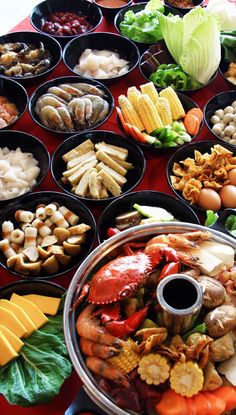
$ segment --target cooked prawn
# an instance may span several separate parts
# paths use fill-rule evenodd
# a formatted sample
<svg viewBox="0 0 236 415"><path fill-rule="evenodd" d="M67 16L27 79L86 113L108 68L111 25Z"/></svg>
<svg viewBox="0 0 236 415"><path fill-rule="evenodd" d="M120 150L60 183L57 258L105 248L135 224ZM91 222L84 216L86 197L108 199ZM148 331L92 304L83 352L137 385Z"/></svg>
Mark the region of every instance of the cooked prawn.
<svg viewBox="0 0 236 415"><path fill-rule="evenodd" d="M79 342L80 346L81 349L84 354L88 356L96 356L105 359L109 358L118 354L119 354L119 350L114 347L103 344L86 339L82 337L81 337Z"/></svg>
<svg viewBox="0 0 236 415"><path fill-rule="evenodd" d="M86 364L89 369L97 375L104 377L124 386L124 387L128 387L129 385L129 381L127 377L118 369L116 368L110 363L105 360L92 356L94 357L87 357L86 360Z"/></svg>

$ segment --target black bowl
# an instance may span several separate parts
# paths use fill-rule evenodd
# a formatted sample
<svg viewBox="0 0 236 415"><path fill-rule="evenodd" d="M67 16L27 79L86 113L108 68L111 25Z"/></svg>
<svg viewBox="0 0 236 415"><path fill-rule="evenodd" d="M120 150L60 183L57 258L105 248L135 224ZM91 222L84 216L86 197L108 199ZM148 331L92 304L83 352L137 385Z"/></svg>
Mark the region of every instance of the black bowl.
<svg viewBox="0 0 236 415"><path fill-rule="evenodd" d="M225 91L220 93L216 95L207 102L204 108L204 120L208 129L216 138L226 144L226 142L223 138L219 136L213 131L212 130L213 125L211 121L211 117L213 116L215 111L219 109L223 109L228 106L230 106L236 99L236 90L228 90L230 91ZM230 142L227 142L227 144L228 144L235 148L235 144L231 144Z"/></svg>
<svg viewBox="0 0 236 415"><path fill-rule="evenodd" d="M188 13L189 11L198 6L202 6L204 2L204 0L192 0L193 6L189 8L182 7L178 6L175 6L167 1L168 0L164 0L164 3L168 6L173 7L181 13L184 14Z"/></svg>
<svg viewBox="0 0 236 415"><path fill-rule="evenodd" d="M113 20L116 14L121 10L125 8L131 4L132 2L132 0L125 0L123 6L113 7L109 6L111 7L104 6L102 2L100 5L100 2L95 0L93 0L93 3L97 5L100 9L101 10L104 17L108 20Z"/></svg>
<svg viewBox="0 0 236 415"><path fill-rule="evenodd" d="M173 59L168 50L164 41L160 41L155 45L151 45L149 49L144 52L141 57L139 63L139 69L142 75L146 80L150 82L150 75L155 71L154 66L157 70L157 65L152 63L151 65L146 59L152 59L152 55L153 56L158 53L157 58L160 64L164 64L175 63L174 59ZM184 94L191 94L202 90L210 85L216 78L218 73L218 68L210 79L209 82L205 85L192 89L180 90L176 90L176 92L180 92ZM163 89L155 84L156 89L159 91Z"/></svg>
<svg viewBox="0 0 236 415"><path fill-rule="evenodd" d="M78 63L79 58L85 49L100 50L109 50L118 53L121 58L129 61L129 70L125 74L105 79L95 78L91 78L105 83L113 81L117 82L122 78L129 74L137 66L139 59L139 53L138 49L134 43L127 38L113 33L97 32L99 33L92 33L83 35L76 38L69 42L66 46L63 53L63 58L64 62L70 71L77 75L82 76L84 75L75 71L74 68Z"/></svg>
<svg viewBox="0 0 236 415"><path fill-rule="evenodd" d="M136 13L144 9L147 4L147 3L143 2L145 3L140 3L131 5L123 9L115 16L114 23L116 30L121 34L122 34L120 30L120 23L124 20L124 16L127 11L131 10L135 13ZM179 15L181 18L182 16L183 15L174 8L164 5L164 15L168 15L170 13L174 15ZM142 51L146 50L151 43L147 43L135 41L133 39L129 39L132 40L136 44L140 51ZM158 42L153 42L156 43Z"/></svg>
<svg viewBox="0 0 236 415"><path fill-rule="evenodd" d="M207 152L210 154L212 148L215 144L219 144L213 141L198 141L200 142L190 143L184 146L175 152L170 158L167 165L166 172L167 180L170 187L177 197L186 203L192 208L199 212L206 212L206 210L199 207L191 204L183 197L182 192L175 190L172 185L170 177L173 173L173 167L174 163L178 163L183 160L187 158L194 158L194 154L195 150L203 154ZM225 142L221 144L221 145L230 151L236 156L236 150L233 149L232 146Z"/></svg>
<svg viewBox="0 0 236 415"><path fill-rule="evenodd" d="M38 87L32 95L29 102L29 111L31 116L36 123L47 130L51 132L56 133L62 136L72 136L73 132L58 131L45 126L41 122L38 116L35 111L35 105L37 101L41 96L47 92L48 88L62 84L67 83L85 83L90 85L99 87L103 92L106 99L109 104L109 112L105 118L105 119L95 125L89 129L97 128L107 121L112 113L114 106L114 101L113 97L111 93L104 85L97 81L83 77L75 76L67 76L53 79L46 82ZM87 131L87 129L82 131Z"/></svg>
<svg viewBox="0 0 236 415"><path fill-rule="evenodd" d="M12 130L0 130L0 148L8 147L9 150L16 150L19 146L22 152L29 152L33 154L33 156L39 163L40 172L37 178L34 186L24 194L13 198L12 199L0 200L0 206L3 206L14 201L19 200L29 193L33 191L43 181L47 174L49 169L50 162L50 158L49 153L47 149L43 143L39 139L34 136L24 132Z"/></svg>
<svg viewBox="0 0 236 415"><path fill-rule="evenodd" d="M146 166L146 162L142 151L131 141L122 136L110 131L106 131L98 130L100 131L95 131L79 134L72 136L66 140L57 148L52 157L51 167L51 171L53 178L59 187L68 194L72 194L70 190L70 186L64 184L61 180L62 174L66 169L66 164L62 158L63 155L83 142L89 139L94 143L97 143L103 141L110 144L125 148L128 150L129 154L127 161L133 164L135 166L130 170L129 170L126 177L127 181L122 188L122 194L129 192L136 187L141 180L144 174ZM73 195L85 202L100 203L106 203L115 199L115 196L101 199L94 199Z"/></svg>
<svg viewBox="0 0 236 415"><path fill-rule="evenodd" d="M92 32L98 27L102 20L102 14L99 8L94 4L86 0L69 0L71 1L63 0L45 0L34 7L30 15L30 21L32 25L37 31L45 33L42 29L42 27L48 17L52 14L59 12L73 12L79 15L86 16L88 21L92 27L88 32ZM54 38L63 46L69 41L80 35L72 35L66 36L50 35Z"/></svg>
<svg viewBox="0 0 236 415"><path fill-rule="evenodd" d="M39 47L40 42L43 42L45 49L49 52L51 59L51 63L49 68L44 72L37 75L25 76L9 76L2 74L8 78L13 79L19 82L24 85L31 85L37 82L45 77L52 72L55 67L57 66L61 59L62 52L60 44L54 39L50 36L45 34L31 31L23 31L21 32L14 32L4 35L0 37L0 44L20 42L20 43L31 44L35 45Z"/></svg>
<svg viewBox="0 0 236 415"><path fill-rule="evenodd" d="M175 151L182 147L184 144L179 145L174 147L162 147L164 148L155 147L152 145L139 142L136 142L138 146L144 150L148 150L157 153L170 152ZM185 112L186 112L192 108L199 108L198 104L191 99L191 98L187 96L182 93L177 92L177 94L184 108ZM127 134L124 130L118 115L116 117L117 119L117 123L119 127L123 134L127 135ZM193 136L191 142L196 139L200 132L203 126L203 121L202 121L198 132L197 135ZM130 136L128 137L130 138L134 140L135 139Z"/></svg>
<svg viewBox="0 0 236 415"><path fill-rule="evenodd" d="M185 222L189 222L199 224L199 220L197 216L194 212L186 203L181 201L174 197L165 193L154 191L145 190L130 193L120 197L107 206L103 212L99 220L97 229L98 233L98 239L100 243L107 239L107 235L106 232L109 227L115 227L115 218L120 214L130 211L134 210L133 205L135 203L142 205L149 206L160 207L167 210L172 213L174 217L180 221Z"/></svg>
<svg viewBox="0 0 236 415"><path fill-rule="evenodd" d="M96 225L94 217L88 208L80 201L70 195L66 195L62 193L50 191L42 192L33 193L23 196L20 200L11 203L0 212L0 229L4 221L11 221L15 224L17 223L14 217L14 214L17 210L22 209L35 212L36 206L40 204L48 204L54 202L58 203L61 206L65 206L80 217L79 223L84 223L90 226L91 228L86 234L86 239L85 243L81 245L81 251L78 256L74 256L67 266L60 265L60 269L57 273L46 275L42 272L38 277L31 276L27 276L21 273L7 267L6 259L2 252L0 252L0 265L14 275L23 279L45 279L54 278L64 274L79 266L79 265L87 256L92 250L96 237Z"/></svg>
<svg viewBox="0 0 236 415"><path fill-rule="evenodd" d="M0 128L0 131L8 128L20 119L25 112L27 108L28 100L28 96L26 91L22 85L21 85L17 82L11 79L8 79L5 77L0 76L0 96L5 96L8 100L10 103L14 103L16 106L19 112L18 118L14 121L9 124L5 127L4 128Z"/></svg>
<svg viewBox="0 0 236 415"><path fill-rule="evenodd" d="M5 285L0 288L0 299L9 299L13 293L20 295L36 294L59 298L64 294L66 290L61 286L57 284L48 281L44 281L37 279L32 280L34 281L24 280L16 281L16 282Z"/></svg>
<svg viewBox="0 0 236 415"><path fill-rule="evenodd" d="M222 55L221 61L219 67L219 71L221 75L228 85L231 90L236 89L236 84L235 84L228 79L225 75L226 71L227 72L230 62L227 62L225 61L223 56Z"/></svg>

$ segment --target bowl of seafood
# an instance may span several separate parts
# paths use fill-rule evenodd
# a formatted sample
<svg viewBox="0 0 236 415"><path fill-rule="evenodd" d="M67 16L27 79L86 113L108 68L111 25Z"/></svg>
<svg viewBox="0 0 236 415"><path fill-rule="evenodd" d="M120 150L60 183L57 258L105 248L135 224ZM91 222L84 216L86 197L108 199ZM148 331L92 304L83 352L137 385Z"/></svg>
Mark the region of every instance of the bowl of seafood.
<svg viewBox="0 0 236 415"><path fill-rule="evenodd" d="M220 93L216 95L207 102L204 108L204 118L206 125L208 129L217 139L227 143L230 145L235 146L236 144L236 90L231 90Z"/></svg>
<svg viewBox="0 0 236 415"><path fill-rule="evenodd" d="M0 213L0 265L14 275L23 279L32 279L37 278L44 279L56 277L70 271L79 265L92 249L96 236L96 224L93 216L89 209L81 202L72 196L56 192L49 191L32 193L24 196L19 200L9 203L7 207L3 208Z"/></svg>
<svg viewBox="0 0 236 415"><path fill-rule="evenodd" d="M22 86L17 82L13 80L0 76L0 130L5 129L9 127L19 120L25 112L27 108L28 102L28 96L26 91L23 86Z"/></svg>
<svg viewBox="0 0 236 415"><path fill-rule="evenodd" d="M85 0L70 0L69 2L65 0L45 0L34 7L30 15L30 21L33 27L38 31L48 34L57 40L63 46L72 39L82 34L94 31L98 27L102 20L102 13L98 6L92 2Z"/></svg>
<svg viewBox="0 0 236 415"><path fill-rule="evenodd" d="M31 31L25 31L21 32L14 32L1 36L0 37L0 75L16 80L24 85L29 85L37 82L53 71L60 61L62 52L60 44L50 36L45 34Z"/></svg>
<svg viewBox="0 0 236 415"><path fill-rule="evenodd" d="M116 30L122 35L130 39L136 44L140 51L145 51L149 45L158 43L163 37L160 27L159 18L160 13L167 15L178 15L182 18L182 14L172 7L162 4L164 3L158 2L156 5L156 10L151 4L143 2L136 4L132 4L123 9L115 15L114 23Z"/></svg>
<svg viewBox="0 0 236 415"><path fill-rule="evenodd" d="M134 43L128 39L113 33L98 32L82 35L74 39L66 45L63 54L63 60L67 67L75 74L89 78L95 79L102 82L111 81L117 81L127 75L130 74L137 65L139 60L139 53L138 49Z"/></svg>
<svg viewBox="0 0 236 415"><path fill-rule="evenodd" d="M143 77L148 81L152 81L155 85L156 89L159 91L164 88L170 86L176 91L186 94L191 94L209 86L216 78L218 72L218 68L205 85L197 81L190 75L186 73L178 63L174 59L170 53L164 41L161 41L156 44L149 47L142 55L139 62L139 69Z"/></svg>
<svg viewBox="0 0 236 415"><path fill-rule="evenodd" d="M73 366L84 384L86 393L107 415L127 415L170 414L169 407L174 407L177 415L189 414L192 407L209 408L214 413L222 414L235 408L235 379L233 366L235 361L234 332L236 325L236 312L234 299L235 289L233 278L235 271L235 240L227 235L195 224L185 223L162 223L139 226L123 231L104 242L90 254L76 272L68 289L64 311L64 329L67 347ZM234 396L234 401L229 402L224 393L225 389ZM223 276L227 271L227 283ZM218 408L217 413L215 408L216 400Z"/></svg>
<svg viewBox="0 0 236 415"><path fill-rule="evenodd" d="M112 95L108 89L102 84L97 81L77 76L67 76L53 79L39 86L31 96L29 104L29 111L32 118L37 124L51 132L57 133L65 136L69 136L75 133L93 129L103 124L110 116L113 110L114 102Z"/></svg>
<svg viewBox="0 0 236 415"><path fill-rule="evenodd" d="M164 0L165 4L168 6L174 7L177 10L181 13L184 14L188 13L189 11L195 7L199 6L203 6L201 5L205 2L202 0Z"/></svg>
<svg viewBox="0 0 236 415"><path fill-rule="evenodd" d="M26 194L31 192L41 184L48 172L50 164L50 158L49 153L42 141L32 135L24 132L12 130L4 130L0 132L0 206L3 206L12 201L19 200Z"/></svg>
<svg viewBox="0 0 236 415"><path fill-rule="evenodd" d="M137 88L136 86L130 86L125 93L118 96L118 105L116 108L118 126L124 134L131 138L144 150L150 150L158 153L166 151L175 150L192 141L197 137L203 126L203 113L197 104L189 97L181 93L177 92L170 86L163 89L158 93L154 83L150 81L142 84Z"/></svg>
<svg viewBox="0 0 236 415"><path fill-rule="evenodd" d="M199 224L199 219L195 213L187 204L168 194L156 191L146 190L142 191L135 191L121 196L106 207L99 219L97 229L98 239L100 243L120 232L135 226L158 222L187 222Z"/></svg>
<svg viewBox="0 0 236 415"><path fill-rule="evenodd" d="M110 202L119 196L128 192L135 188L142 179L145 171L146 163L142 151L131 141L113 132L98 130L74 135L61 143L52 156L51 169L52 176L59 187L64 191L75 196L85 202L99 203L100 202Z"/></svg>
<svg viewBox="0 0 236 415"><path fill-rule="evenodd" d="M221 144L210 141L200 141L195 143L191 143L177 150L169 159L166 172L168 182L173 192L182 200L188 203L194 209L204 212L211 210L215 212L221 211L226 208L236 208L236 171L235 167L236 161L236 152L232 146L225 142Z"/></svg>

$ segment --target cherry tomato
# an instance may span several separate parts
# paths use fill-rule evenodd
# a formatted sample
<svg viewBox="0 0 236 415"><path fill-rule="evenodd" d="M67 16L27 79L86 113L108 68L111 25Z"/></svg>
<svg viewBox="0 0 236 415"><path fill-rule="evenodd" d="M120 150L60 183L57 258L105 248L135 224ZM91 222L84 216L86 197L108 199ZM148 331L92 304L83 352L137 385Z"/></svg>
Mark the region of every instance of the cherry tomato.
<svg viewBox="0 0 236 415"><path fill-rule="evenodd" d="M121 232L120 231L118 228L109 227L109 229L108 227L106 234L107 232L107 237L109 238Z"/></svg>

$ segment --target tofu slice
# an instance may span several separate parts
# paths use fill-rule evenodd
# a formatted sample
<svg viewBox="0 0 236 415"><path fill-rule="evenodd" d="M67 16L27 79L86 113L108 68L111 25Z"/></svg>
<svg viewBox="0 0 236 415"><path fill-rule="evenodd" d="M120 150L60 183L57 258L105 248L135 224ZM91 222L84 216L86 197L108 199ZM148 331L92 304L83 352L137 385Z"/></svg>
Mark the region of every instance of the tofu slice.
<svg viewBox="0 0 236 415"><path fill-rule="evenodd" d="M74 158L75 157L80 156L92 150L94 150L94 145L90 139L88 139L73 149L63 155L62 157L65 162L67 162Z"/></svg>
<svg viewBox="0 0 236 415"><path fill-rule="evenodd" d="M108 155L103 151L102 150L98 150L96 154L97 158L99 161L103 161L106 165L113 169L124 177L127 172L128 171L117 162L115 161Z"/></svg>
<svg viewBox="0 0 236 415"><path fill-rule="evenodd" d="M81 196L85 196L88 190L89 184L89 179L90 175L92 172L96 172L96 169L91 167L89 168L88 168L81 178L76 188L74 193Z"/></svg>
<svg viewBox="0 0 236 415"><path fill-rule="evenodd" d="M102 181L106 188L111 192L113 196L119 196L121 193L121 188L109 174L103 170L100 170L99 173L99 175L102 179Z"/></svg>
<svg viewBox="0 0 236 415"><path fill-rule="evenodd" d="M71 169L72 168L78 164L84 162L84 161L88 161L92 156L95 156L95 152L94 151L90 151L85 154L81 155L83 156L76 157L71 160L67 163L67 169Z"/></svg>
<svg viewBox="0 0 236 415"><path fill-rule="evenodd" d="M27 330L27 333L23 336L26 337L30 336L33 332L37 330L37 328L33 322L26 313L23 308L18 305L15 304L8 300L2 299L0 301L0 306L7 309L8 310L12 311L15 315L17 317Z"/></svg>
<svg viewBox="0 0 236 415"><path fill-rule="evenodd" d="M95 168L98 162L96 158L94 159L96 160L91 160L91 161L85 164L80 168L75 173L68 177L68 179L71 185L73 186L77 185L79 181L83 175L89 168Z"/></svg>
<svg viewBox="0 0 236 415"><path fill-rule="evenodd" d="M57 298L53 297L40 295L36 294L27 294L29 295L24 295L23 297L29 300L33 303L40 309L42 313L51 315L53 316L57 314L61 302L61 298Z"/></svg>
<svg viewBox="0 0 236 415"><path fill-rule="evenodd" d="M97 172L92 172L90 173L89 182L89 192L91 196L91 198L98 199L100 198L100 194L101 188L102 179L98 174Z"/></svg>
<svg viewBox="0 0 236 415"><path fill-rule="evenodd" d="M215 256L210 253L206 250L199 247L200 248L194 249L190 249L189 251L191 254L191 256L197 259L197 263L201 272L202 272L206 275L210 276L214 276L221 272L224 266L224 263L219 259Z"/></svg>
<svg viewBox="0 0 236 415"><path fill-rule="evenodd" d="M234 257L235 253L234 250L231 246L211 241L205 241L201 242L200 247L216 257L223 262L223 264L229 268L231 268L234 264Z"/></svg>
<svg viewBox="0 0 236 415"><path fill-rule="evenodd" d="M0 332L4 334L7 339L17 354L18 353L19 353L22 348L24 344L20 339L20 338L16 336L13 332L6 327L2 325L0 325Z"/></svg>
<svg viewBox="0 0 236 415"><path fill-rule="evenodd" d="M93 155L82 162L81 162L77 164L72 168L67 170L64 173L63 171L63 176L67 178L68 178L74 174L81 168L85 165L91 162L96 160L96 156L94 152L94 155Z"/></svg>
<svg viewBox="0 0 236 415"><path fill-rule="evenodd" d="M48 322L48 318L44 315L36 305L27 299L14 293L13 293L10 299L10 301L17 305L21 306L31 319L35 325L37 329L44 325L44 324Z"/></svg>
<svg viewBox="0 0 236 415"><path fill-rule="evenodd" d="M97 150L101 150L112 157L114 156L119 159L124 161L127 159L128 155L128 150L122 147L116 146L111 145L104 142L102 142L95 144L96 151Z"/></svg>
<svg viewBox="0 0 236 415"><path fill-rule="evenodd" d="M133 164L126 161L120 160L115 157L113 157L113 160L116 162L126 170L129 170L133 168L134 167Z"/></svg>
<svg viewBox="0 0 236 415"><path fill-rule="evenodd" d="M25 327L15 315L12 311L6 309L0 306L0 324L6 327L14 333L17 337L21 338L27 333L27 329Z"/></svg>
<svg viewBox="0 0 236 415"><path fill-rule="evenodd" d="M10 361L18 356L17 352L14 349L10 343L5 335L0 330L0 366L3 366L10 362Z"/></svg>
<svg viewBox="0 0 236 415"><path fill-rule="evenodd" d="M118 184L122 186L123 185L127 182L127 179L123 176L118 173L113 169L108 166L102 162L101 162L97 165L97 169L100 170L102 169L103 170L109 174Z"/></svg>

